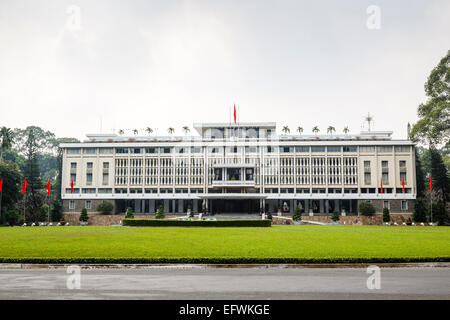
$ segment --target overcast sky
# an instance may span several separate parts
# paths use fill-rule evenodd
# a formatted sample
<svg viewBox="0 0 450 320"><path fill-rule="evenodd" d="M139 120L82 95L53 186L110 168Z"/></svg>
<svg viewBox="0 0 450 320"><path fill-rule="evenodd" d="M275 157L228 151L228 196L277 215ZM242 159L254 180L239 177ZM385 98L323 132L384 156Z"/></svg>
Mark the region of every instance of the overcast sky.
<svg viewBox="0 0 450 320"><path fill-rule="evenodd" d="M180 135L182 126L198 122L228 122L233 102L239 107L240 122L263 121L276 121L279 129L287 124L293 132L300 125L307 134L316 124L324 134L329 125L334 125L339 133L347 124L352 132L360 132L364 116L369 112L375 117L375 130L394 130L394 137L405 138L407 122L416 122L417 105L425 100L423 87L428 75L450 48L450 0L394 1L229 1L118 1L104 0L73 1L0 0L0 125L14 128L37 125L60 136L83 138L86 133L100 132L100 123L104 134L113 130L152 127L161 135L167 135L167 128L172 125ZM380 7L380 29L369 29L366 22L376 16L366 10L371 4Z"/></svg>

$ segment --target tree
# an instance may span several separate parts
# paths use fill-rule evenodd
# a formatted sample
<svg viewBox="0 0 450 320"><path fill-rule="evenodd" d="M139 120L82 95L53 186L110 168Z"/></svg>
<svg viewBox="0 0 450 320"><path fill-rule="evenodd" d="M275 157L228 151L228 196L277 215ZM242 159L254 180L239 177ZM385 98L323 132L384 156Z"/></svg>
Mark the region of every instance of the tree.
<svg viewBox="0 0 450 320"><path fill-rule="evenodd" d="M418 153L418 149L416 146L415 151L415 159L416 179L417 193L417 197L422 197L424 196L425 186L425 176L419 154Z"/></svg>
<svg viewBox="0 0 450 320"><path fill-rule="evenodd" d="M427 217L428 207L426 202L424 198L417 198L414 203L413 218L415 222L425 222L427 221Z"/></svg>
<svg viewBox="0 0 450 320"><path fill-rule="evenodd" d="M340 220L340 216L338 211L336 210L335 210L332 215L331 218L334 222L336 222Z"/></svg>
<svg viewBox="0 0 450 320"><path fill-rule="evenodd" d="M125 132L123 129L120 129L118 132L118 134L122 136Z"/></svg>
<svg viewBox="0 0 450 320"><path fill-rule="evenodd" d="M113 204L111 202L107 201L102 201L97 207L97 211L102 213L103 214L108 214L112 212L113 208Z"/></svg>
<svg viewBox="0 0 450 320"><path fill-rule="evenodd" d="M164 209L162 205L159 205L157 209L157 211L155 215L155 219L163 219L165 218Z"/></svg>
<svg viewBox="0 0 450 320"><path fill-rule="evenodd" d="M13 131L9 128L3 126L0 130L0 138L1 142L0 149L0 163L3 159L3 153L7 150L11 149L12 145L14 141L14 135Z"/></svg>
<svg viewBox="0 0 450 320"><path fill-rule="evenodd" d="M317 133L321 130L316 126L314 126L312 130L312 132L316 134L317 136Z"/></svg>
<svg viewBox="0 0 450 320"><path fill-rule="evenodd" d="M294 210L294 212L292 218L295 221L300 221L302 218L303 208L299 205L298 204Z"/></svg>
<svg viewBox="0 0 450 320"><path fill-rule="evenodd" d="M343 134L348 134L349 130L348 126L344 127L343 132L345 133Z"/></svg>
<svg viewBox="0 0 450 320"><path fill-rule="evenodd" d="M382 218L383 222L389 222L391 220L390 217L390 213L388 208L386 207L383 208Z"/></svg>
<svg viewBox="0 0 450 320"><path fill-rule="evenodd" d="M431 164L431 175L433 182L433 193L435 192L440 193L440 197L436 200L445 202L450 201L450 178L448 174L447 169L444 163L441 155L438 150L433 147L430 148Z"/></svg>
<svg viewBox="0 0 450 320"><path fill-rule="evenodd" d="M171 127L168 128L168 132L171 136L175 131L175 129Z"/></svg>
<svg viewBox="0 0 450 320"><path fill-rule="evenodd" d="M79 221L84 222L88 221L89 217L88 216L87 210L86 208L82 208L79 219Z"/></svg>
<svg viewBox="0 0 450 320"><path fill-rule="evenodd" d="M139 132L138 129L133 129L133 134L136 136L138 133Z"/></svg>
<svg viewBox="0 0 450 320"><path fill-rule="evenodd" d="M146 130L146 131L150 136L153 132L153 129L151 127L147 127Z"/></svg>
<svg viewBox="0 0 450 320"><path fill-rule="evenodd" d="M190 128L187 126L183 126L182 130L184 131L185 135L188 135L186 134L190 132Z"/></svg>
<svg viewBox="0 0 450 320"><path fill-rule="evenodd" d="M288 126L283 126L282 130L284 134L290 133L290 130Z"/></svg>
<svg viewBox="0 0 450 320"><path fill-rule="evenodd" d="M450 49L436 67L431 72L425 84L425 91L428 98L425 104L419 104L418 111L419 121L413 127L409 135L413 141L427 143L430 145L438 145L442 143L447 144L450 136Z"/></svg>
<svg viewBox="0 0 450 320"><path fill-rule="evenodd" d="M47 204L43 204L40 209L39 214L38 221L41 222L47 221L49 218L49 206Z"/></svg>
<svg viewBox="0 0 450 320"><path fill-rule="evenodd" d="M2 192L0 194L0 223L4 222L5 220L4 216L7 211L15 209L17 203L22 196L20 191L23 179L23 177L19 169L18 165L11 161L5 160L7 161L0 162L0 176L3 180L2 188Z"/></svg>
<svg viewBox="0 0 450 320"><path fill-rule="evenodd" d="M300 136L303 132L303 128L299 126L297 129L297 131L299 134Z"/></svg>
<svg viewBox="0 0 450 320"><path fill-rule="evenodd" d="M18 221L19 217L19 214L17 210L8 210L5 215L6 216L5 219L9 224L10 226L14 226Z"/></svg>
<svg viewBox="0 0 450 320"><path fill-rule="evenodd" d="M330 135L334 134L332 133L336 131L335 127L331 126L330 125L327 129L327 133L332 134Z"/></svg>
<svg viewBox="0 0 450 320"><path fill-rule="evenodd" d="M128 207L126 213L125 218L128 219L133 219L134 217L134 213L132 208L130 207Z"/></svg>
<svg viewBox="0 0 450 320"><path fill-rule="evenodd" d="M366 201L362 201L359 205L359 211L361 215L366 216L373 216L375 213L375 209L371 202Z"/></svg>

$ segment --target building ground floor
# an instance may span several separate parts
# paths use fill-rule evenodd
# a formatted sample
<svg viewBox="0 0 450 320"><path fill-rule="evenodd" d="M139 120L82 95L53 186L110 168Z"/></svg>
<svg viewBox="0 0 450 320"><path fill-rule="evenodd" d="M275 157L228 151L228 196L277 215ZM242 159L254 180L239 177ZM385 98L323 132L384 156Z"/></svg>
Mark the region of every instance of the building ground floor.
<svg viewBox="0 0 450 320"><path fill-rule="evenodd" d="M80 212L82 208L86 208L88 212L97 212L98 205L103 201L107 201L112 203L114 208L112 213L119 214L123 214L128 207L132 207L136 215L154 215L159 206L163 207L165 213L170 214L186 214L189 210L198 213L205 210L209 213L216 215L234 213L247 213L251 214L260 213L262 208L267 212L274 214L280 211L284 215L292 215L296 206L301 206L303 209L303 215L331 215L335 210L343 215L357 215L359 202L368 200L356 199L243 199L208 198L210 199L107 199L103 200L97 199L64 199L63 204L64 212L69 213ZM396 199L392 200L369 200L374 206L377 213L381 213L384 207L388 207L391 213L412 213L413 209L413 200L407 200Z"/></svg>

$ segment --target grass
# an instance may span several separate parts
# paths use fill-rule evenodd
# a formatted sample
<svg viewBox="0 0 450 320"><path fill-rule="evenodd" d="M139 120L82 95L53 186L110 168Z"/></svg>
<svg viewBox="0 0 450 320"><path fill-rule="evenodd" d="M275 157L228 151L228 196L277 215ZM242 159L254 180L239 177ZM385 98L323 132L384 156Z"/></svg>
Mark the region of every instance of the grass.
<svg viewBox="0 0 450 320"><path fill-rule="evenodd" d="M189 263L271 263L374 262L441 261L450 261L450 229L446 227L419 227L353 226L274 226L270 228L216 227L212 228L200 227L181 228L177 227L166 228L156 227L135 228L131 227L54 227L0 228L0 262L73 263Z"/></svg>

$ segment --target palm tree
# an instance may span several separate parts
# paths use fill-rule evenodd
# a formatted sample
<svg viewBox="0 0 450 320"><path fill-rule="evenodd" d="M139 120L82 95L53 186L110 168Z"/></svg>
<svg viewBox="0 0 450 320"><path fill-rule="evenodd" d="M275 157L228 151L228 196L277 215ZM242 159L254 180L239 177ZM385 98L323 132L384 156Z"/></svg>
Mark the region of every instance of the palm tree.
<svg viewBox="0 0 450 320"><path fill-rule="evenodd" d="M185 135L189 132L190 132L190 130L188 126L183 126L182 130L184 131Z"/></svg>
<svg viewBox="0 0 450 320"><path fill-rule="evenodd" d="M288 126L284 126L282 130L285 134L290 133L290 130Z"/></svg>
<svg viewBox="0 0 450 320"><path fill-rule="evenodd" d="M3 152L11 148L13 143L14 143L14 135L13 131L9 128L5 127L2 127L0 130L1 145L0 148L0 160L3 160Z"/></svg>
<svg viewBox="0 0 450 320"><path fill-rule="evenodd" d="M168 132L171 136L175 131L175 129L171 127L168 128Z"/></svg>
<svg viewBox="0 0 450 320"><path fill-rule="evenodd" d="M303 128L299 126L297 129L297 132L301 135L303 132Z"/></svg>
<svg viewBox="0 0 450 320"><path fill-rule="evenodd" d="M119 135L122 135L126 132L122 129L121 129L118 131Z"/></svg>
<svg viewBox="0 0 450 320"><path fill-rule="evenodd" d="M327 129L327 133L331 134L332 136L332 133L336 131L335 127L331 126L330 125Z"/></svg>
<svg viewBox="0 0 450 320"><path fill-rule="evenodd" d="M349 131L349 129L347 125L346 128L345 126L343 130L344 134L347 134Z"/></svg>
<svg viewBox="0 0 450 320"><path fill-rule="evenodd" d="M136 136L138 133L138 129L133 129L133 134Z"/></svg>
<svg viewBox="0 0 450 320"><path fill-rule="evenodd" d="M150 135L153 133L153 129L150 127L148 127L144 130Z"/></svg>
<svg viewBox="0 0 450 320"><path fill-rule="evenodd" d="M314 132L317 136L317 133L321 130L316 126L314 126L312 130L312 132Z"/></svg>

